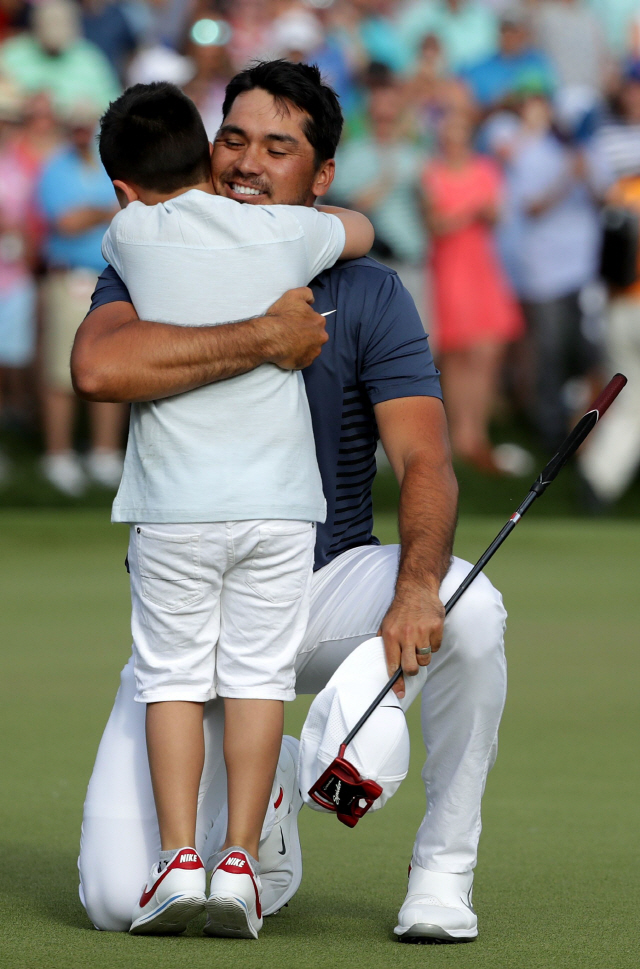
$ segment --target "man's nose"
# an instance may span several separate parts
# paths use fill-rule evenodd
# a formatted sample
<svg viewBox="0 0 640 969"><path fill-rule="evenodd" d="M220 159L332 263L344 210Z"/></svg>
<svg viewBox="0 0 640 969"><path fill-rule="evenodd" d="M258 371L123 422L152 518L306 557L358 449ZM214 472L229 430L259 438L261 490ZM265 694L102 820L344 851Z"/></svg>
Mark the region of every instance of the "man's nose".
<svg viewBox="0 0 640 969"><path fill-rule="evenodd" d="M246 175L259 175L264 171L264 167L262 163L260 150L256 147L248 145L236 161L236 166L239 171Z"/></svg>

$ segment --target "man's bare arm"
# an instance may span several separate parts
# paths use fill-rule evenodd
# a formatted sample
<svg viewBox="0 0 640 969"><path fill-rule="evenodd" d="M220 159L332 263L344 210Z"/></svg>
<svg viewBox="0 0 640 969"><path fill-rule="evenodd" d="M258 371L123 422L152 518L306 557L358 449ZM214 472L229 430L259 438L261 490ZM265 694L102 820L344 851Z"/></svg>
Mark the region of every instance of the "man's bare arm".
<svg viewBox="0 0 640 969"><path fill-rule="evenodd" d="M439 587L449 567L456 521L458 486L452 467L444 407L438 398L412 397L388 401L375 406L375 411L382 442L401 487L399 514L401 557L394 599L383 621L381 628L390 676L401 664L405 674L416 675L419 666L428 665L431 656L416 656L416 648L430 647L435 652L440 648L444 618L444 609L439 597ZM399 696L405 695L403 678L393 687Z"/></svg>
<svg viewBox="0 0 640 969"><path fill-rule="evenodd" d="M80 397L93 401L130 402L153 400L171 396L249 371L266 362L274 363L285 369L301 369L309 365L319 354L327 338L324 318L312 309L313 296L310 289L305 287L288 292L269 309L264 317L207 327L185 327L140 320L131 304L123 301L109 303L91 312L81 325L76 336L71 359L71 371L75 389Z"/></svg>

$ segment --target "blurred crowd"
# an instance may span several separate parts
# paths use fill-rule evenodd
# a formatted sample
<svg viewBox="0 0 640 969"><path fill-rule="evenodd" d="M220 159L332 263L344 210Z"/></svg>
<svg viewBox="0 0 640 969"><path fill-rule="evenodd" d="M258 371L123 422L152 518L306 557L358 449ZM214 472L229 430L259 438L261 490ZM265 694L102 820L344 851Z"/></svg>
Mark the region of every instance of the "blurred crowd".
<svg viewBox="0 0 640 969"><path fill-rule="evenodd" d="M78 455L77 409L68 369L69 350L102 267L101 238L116 208L113 190L96 154L95 131L100 114L125 86L164 79L180 85L196 102L212 139L220 123L225 84L251 60L278 57L317 64L340 98L346 122L330 201L365 211L376 227L375 257L395 268L416 300L440 367L454 454L487 474L528 474L531 456L517 445L492 445L489 422L505 406L530 426L541 449L552 452L577 414L612 371L623 370L631 383L578 458L586 501L595 509L612 505L628 488L640 462L640 0L259 0L0 0L0 428L38 428L44 441L41 470L52 486L70 495L80 495L91 481L113 489L120 475L125 416L120 405L92 404L83 424L89 442ZM10 464L0 451L0 484L11 476Z"/></svg>

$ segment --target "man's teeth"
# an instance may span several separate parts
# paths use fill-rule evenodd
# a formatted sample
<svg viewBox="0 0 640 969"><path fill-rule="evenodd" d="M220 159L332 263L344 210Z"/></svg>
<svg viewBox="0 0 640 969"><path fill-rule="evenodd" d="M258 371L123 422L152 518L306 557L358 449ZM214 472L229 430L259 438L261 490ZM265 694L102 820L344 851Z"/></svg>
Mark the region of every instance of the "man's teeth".
<svg viewBox="0 0 640 969"><path fill-rule="evenodd" d="M261 194L259 190L251 187L240 185L232 183L232 189L235 193L249 195L257 195Z"/></svg>

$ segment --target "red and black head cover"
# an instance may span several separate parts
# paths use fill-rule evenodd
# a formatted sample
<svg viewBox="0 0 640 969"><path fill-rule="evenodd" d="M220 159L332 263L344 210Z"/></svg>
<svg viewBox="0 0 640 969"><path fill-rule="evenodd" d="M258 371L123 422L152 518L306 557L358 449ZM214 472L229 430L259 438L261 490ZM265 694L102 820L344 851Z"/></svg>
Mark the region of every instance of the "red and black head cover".
<svg viewBox="0 0 640 969"><path fill-rule="evenodd" d="M355 767L344 758L346 745L342 744L338 756L329 766L309 791L309 795L318 805L337 814L338 819L347 826L354 827L382 793L382 787L374 781L362 778Z"/></svg>

